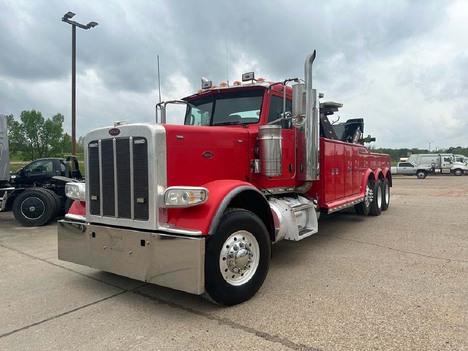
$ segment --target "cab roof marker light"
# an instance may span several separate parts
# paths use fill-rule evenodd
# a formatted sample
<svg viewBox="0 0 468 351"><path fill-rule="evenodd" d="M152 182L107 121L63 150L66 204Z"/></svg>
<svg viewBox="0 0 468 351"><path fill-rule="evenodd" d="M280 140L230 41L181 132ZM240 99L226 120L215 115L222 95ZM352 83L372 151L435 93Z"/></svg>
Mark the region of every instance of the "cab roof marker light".
<svg viewBox="0 0 468 351"><path fill-rule="evenodd" d="M250 72L242 74L242 80L243 82L247 81L251 81L255 80L255 76L254 72Z"/></svg>
<svg viewBox="0 0 468 351"><path fill-rule="evenodd" d="M241 82L239 81L234 81L233 84L234 86L238 86L241 85Z"/></svg>
<svg viewBox="0 0 468 351"><path fill-rule="evenodd" d="M202 89L210 89L212 86L212 81L211 81L204 77L201 77L201 85Z"/></svg>

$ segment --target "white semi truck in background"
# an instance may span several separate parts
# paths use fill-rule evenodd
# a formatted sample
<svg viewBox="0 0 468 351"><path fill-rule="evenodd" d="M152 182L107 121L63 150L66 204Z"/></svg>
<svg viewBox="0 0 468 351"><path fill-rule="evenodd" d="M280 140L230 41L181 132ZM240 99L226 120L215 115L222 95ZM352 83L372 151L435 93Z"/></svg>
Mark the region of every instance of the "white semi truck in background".
<svg viewBox="0 0 468 351"><path fill-rule="evenodd" d="M464 174L468 174L468 157L463 155L448 153L441 154L416 154L410 155L410 157L403 162L398 162L397 166L391 168L392 175L416 175L418 179L424 179L429 174L452 174L456 176L460 176Z"/></svg>
<svg viewBox="0 0 468 351"><path fill-rule="evenodd" d="M468 174L468 157L461 155L450 153L440 153L436 154L416 154L410 155L407 162L417 165L419 169L427 168L431 169L431 173L438 174L453 174L456 176L460 176L464 174Z"/></svg>

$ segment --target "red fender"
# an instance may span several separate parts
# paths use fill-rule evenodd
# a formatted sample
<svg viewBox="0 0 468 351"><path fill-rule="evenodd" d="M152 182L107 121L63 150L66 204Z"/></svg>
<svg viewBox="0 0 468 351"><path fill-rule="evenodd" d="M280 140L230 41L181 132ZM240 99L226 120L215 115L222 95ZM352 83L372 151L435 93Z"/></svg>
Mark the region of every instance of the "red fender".
<svg viewBox="0 0 468 351"><path fill-rule="evenodd" d="M391 171L389 167L384 167L383 169L379 168L375 169L374 172L374 177L378 177L376 176L382 174L382 181L386 179L388 179L390 183L390 187L392 182L391 177Z"/></svg>
<svg viewBox="0 0 468 351"><path fill-rule="evenodd" d="M388 179L389 181L389 185L392 186L392 178L391 171L390 167L386 167L383 169L384 179Z"/></svg>
<svg viewBox="0 0 468 351"><path fill-rule="evenodd" d="M374 176L375 179L379 179L380 178L379 176L381 173L383 178L384 178L383 176L383 172L381 168L377 168L373 170Z"/></svg>
<svg viewBox="0 0 468 351"><path fill-rule="evenodd" d="M257 188L253 187L250 183L237 180L218 180L201 185L209 190L208 201L203 204L186 208L176 208L168 209L168 223L180 228L188 229L199 230L205 235L213 233L224 211L228 206L231 200L238 194L247 190L254 191L263 197Z"/></svg>
<svg viewBox="0 0 468 351"><path fill-rule="evenodd" d="M80 219L84 221L86 218L86 206L85 202L77 200L75 200L70 207L67 214L65 214L65 218L72 219Z"/></svg>

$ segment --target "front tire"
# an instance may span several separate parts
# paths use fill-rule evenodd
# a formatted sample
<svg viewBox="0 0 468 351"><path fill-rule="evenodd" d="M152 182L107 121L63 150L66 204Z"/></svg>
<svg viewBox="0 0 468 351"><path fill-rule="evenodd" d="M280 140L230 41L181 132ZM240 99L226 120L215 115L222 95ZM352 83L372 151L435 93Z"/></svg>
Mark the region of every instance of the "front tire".
<svg viewBox="0 0 468 351"><path fill-rule="evenodd" d="M453 172L454 175L456 176L460 176L464 174L463 170L459 169L455 169Z"/></svg>
<svg viewBox="0 0 468 351"><path fill-rule="evenodd" d="M266 278L269 268L271 253L271 244L267 229L258 216L251 212L243 209L228 209L220 220L216 233L207 239L205 257L205 297L219 305L230 306L244 302L257 293Z"/></svg>

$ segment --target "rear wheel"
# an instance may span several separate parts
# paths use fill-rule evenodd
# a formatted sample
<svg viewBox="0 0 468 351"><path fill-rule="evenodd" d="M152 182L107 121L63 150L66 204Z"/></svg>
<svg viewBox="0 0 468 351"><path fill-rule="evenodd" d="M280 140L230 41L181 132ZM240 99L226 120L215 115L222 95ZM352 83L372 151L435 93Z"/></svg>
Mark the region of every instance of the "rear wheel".
<svg viewBox="0 0 468 351"><path fill-rule="evenodd" d="M42 189L37 189L37 190L46 192L50 194L50 195L54 200L56 208L56 211L54 217L60 216L63 214L63 210L64 206L63 206L61 198L53 191L49 189L44 188Z"/></svg>
<svg viewBox="0 0 468 351"><path fill-rule="evenodd" d="M418 170L416 176L417 174L417 178L419 179L423 179L426 178L427 174L427 172L426 171Z"/></svg>
<svg viewBox="0 0 468 351"><path fill-rule="evenodd" d="M26 190L19 195L15 200L13 204L13 212L15 217L18 222L25 226L41 226L49 222L53 218L55 218L57 207L56 199L45 189L39 188L36 189Z"/></svg>
<svg viewBox="0 0 468 351"><path fill-rule="evenodd" d="M382 210L382 211L386 211L389 207L390 201L390 191L389 180L387 179L385 179L382 184L383 195Z"/></svg>
<svg viewBox="0 0 468 351"><path fill-rule="evenodd" d="M216 233L207 239L205 262L205 297L218 304L228 306L238 304L248 300L260 289L268 273L271 254L271 242L266 227L259 217L249 211L241 209L229 209L222 217Z"/></svg>
<svg viewBox="0 0 468 351"><path fill-rule="evenodd" d="M381 180L378 180L374 182L374 192L373 190L374 195L373 199L370 205L369 215L378 216L381 214L383 202L383 191L382 184Z"/></svg>
<svg viewBox="0 0 468 351"><path fill-rule="evenodd" d="M354 206L355 210L358 215L368 215L370 211L370 207L374 197L374 182L370 179L369 179L366 186L365 196L363 201L359 203Z"/></svg>

